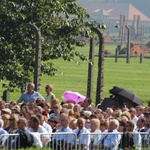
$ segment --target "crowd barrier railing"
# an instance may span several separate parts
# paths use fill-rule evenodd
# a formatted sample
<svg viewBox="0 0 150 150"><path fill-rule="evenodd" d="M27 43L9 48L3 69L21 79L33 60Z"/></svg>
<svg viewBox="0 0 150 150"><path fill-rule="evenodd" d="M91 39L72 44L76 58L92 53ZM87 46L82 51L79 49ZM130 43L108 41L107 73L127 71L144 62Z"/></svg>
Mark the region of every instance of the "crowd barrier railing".
<svg viewBox="0 0 150 150"><path fill-rule="evenodd" d="M150 150L150 137L149 133L145 132L138 132L130 134L130 136L132 135L133 137L129 137L129 135L125 135L125 133L112 133L114 132L108 133L103 133L99 134L95 133L84 133L80 136L79 140L75 133L65 132L60 132L58 133L51 133L53 134L46 133L48 134L42 133L32 133L34 140L35 143L33 145L32 150L36 150L40 149L45 150L49 149L50 150L123 150L127 149L134 150ZM16 139L19 138L19 134L4 134L0 136L1 143L1 147L0 149L11 150L15 150L20 149L20 143L16 142ZM40 142L35 138L37 138L37 134L38 135L41 141L41 145L37 142ZM124 139L119 141L117 141L117 139L122 137ZM127 144L131 144L128 148ZM104 141L107 139L108 137L108 141ZM45 139L43 143L43 138ZM103 141L101 140L104 139Z"/></svg>
<svg viewBox="0 0 150 150"><path fill-rule="evenodd" d="M0 136L0 140L1 146L0 144L0 149L4 149L7 150L7 149L11 150L18 149L20 146L20 142L16 142L16 139L19 138L19 134L3 134Z"/></svg>

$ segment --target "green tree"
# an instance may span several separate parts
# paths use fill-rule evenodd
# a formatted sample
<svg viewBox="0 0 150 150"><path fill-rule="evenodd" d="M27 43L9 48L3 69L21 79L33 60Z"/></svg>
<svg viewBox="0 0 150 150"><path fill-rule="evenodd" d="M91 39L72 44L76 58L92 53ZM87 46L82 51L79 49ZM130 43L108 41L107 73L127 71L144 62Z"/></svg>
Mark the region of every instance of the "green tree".
<svg viewBox="0 0 150 150"><path fill-rule="evenodd" d="M7 87L16 88L21 88L28 82L32 81L33 77L34 68L35 50L35 36L33 32L26 25L28 22L35 23L35 25L41 29L42 39L42 64L41 68L43 74L54 75L57 70L52 62L53 59L63 58L65 60L73 60L74 55L78 55L83 61L86 58L78 52L74 50L75 46L83 46L84 44L79 38L88 34L89 25L87 21L86 21L89 16L85 9L80 6L76 0L14 0L1 0L0 5L0 43L0 79L10 81Z"/></svg>

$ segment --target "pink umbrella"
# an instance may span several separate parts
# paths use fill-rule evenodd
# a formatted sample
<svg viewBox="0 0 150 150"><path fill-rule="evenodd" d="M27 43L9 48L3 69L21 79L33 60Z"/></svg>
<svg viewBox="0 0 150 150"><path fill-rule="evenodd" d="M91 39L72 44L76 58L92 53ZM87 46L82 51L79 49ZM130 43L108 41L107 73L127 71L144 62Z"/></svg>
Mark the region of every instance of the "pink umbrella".
<svg viewBox="0 0 150 150"><path fill-rule="evenodd" d="M86 96L83 95L78 92L69 91L65 91L62 96L63 96L64 99L69 102L73 102L73 103L77 104L81 102L83 102L86 97Z"/></svg>

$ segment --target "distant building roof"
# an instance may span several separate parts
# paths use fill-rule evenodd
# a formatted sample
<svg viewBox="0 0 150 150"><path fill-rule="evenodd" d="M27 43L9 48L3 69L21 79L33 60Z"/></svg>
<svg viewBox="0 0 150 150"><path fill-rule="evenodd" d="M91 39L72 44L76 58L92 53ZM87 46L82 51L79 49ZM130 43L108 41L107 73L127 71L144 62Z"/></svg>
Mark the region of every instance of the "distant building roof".
<svg viewBox="0 0 150 150"><path fill-rule="evenodd" d="M99 9L94 10L92 13L96 13L101 12L103 15L108 16L110 15L110 13L112 10Z"/></svg>
<svg viewBox="0 0 150 150"><path fill-rule="evenodd" d="M139 19L142 21L150 21L150 18L149 18L146 16L136 8L132 5L130 3L129 5L128 18L129 20L133 20L134 15L138 15L142 18Z"/></svg>
<svg viewBox="0 0 150 150"><path fill-rule="evenodd" d="M134 20L134 15L138 15L140 16L140 20L143 21L150 21L150 18L145 15L136 8L131 4L121 3L107 3L97 2L93 2L91 3L81 3L81 4L85 9L86 7L87 12L89 12L91 14L96 13L97 11L97 13L101 11L105 16L109 16L109 19L114 19L118 20L120 19L120 15L125 15L127 20L132 20L130 21Z"/></svg>

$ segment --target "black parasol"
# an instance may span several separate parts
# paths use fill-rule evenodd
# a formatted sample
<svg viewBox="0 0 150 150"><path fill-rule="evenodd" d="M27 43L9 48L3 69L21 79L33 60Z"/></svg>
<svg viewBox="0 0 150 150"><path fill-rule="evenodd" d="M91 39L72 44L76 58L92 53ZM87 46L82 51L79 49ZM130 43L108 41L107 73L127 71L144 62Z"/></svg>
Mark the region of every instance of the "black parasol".
<svg viewBox="0 0 150 150"><path fill-rule="evenodd" d="M130 101L137 105L143 105L143 103L141 99L134 93L131 91L124 88L119 88L121 87L114 86L109 92L119 99L121 101L125 102Z"/></svg>

